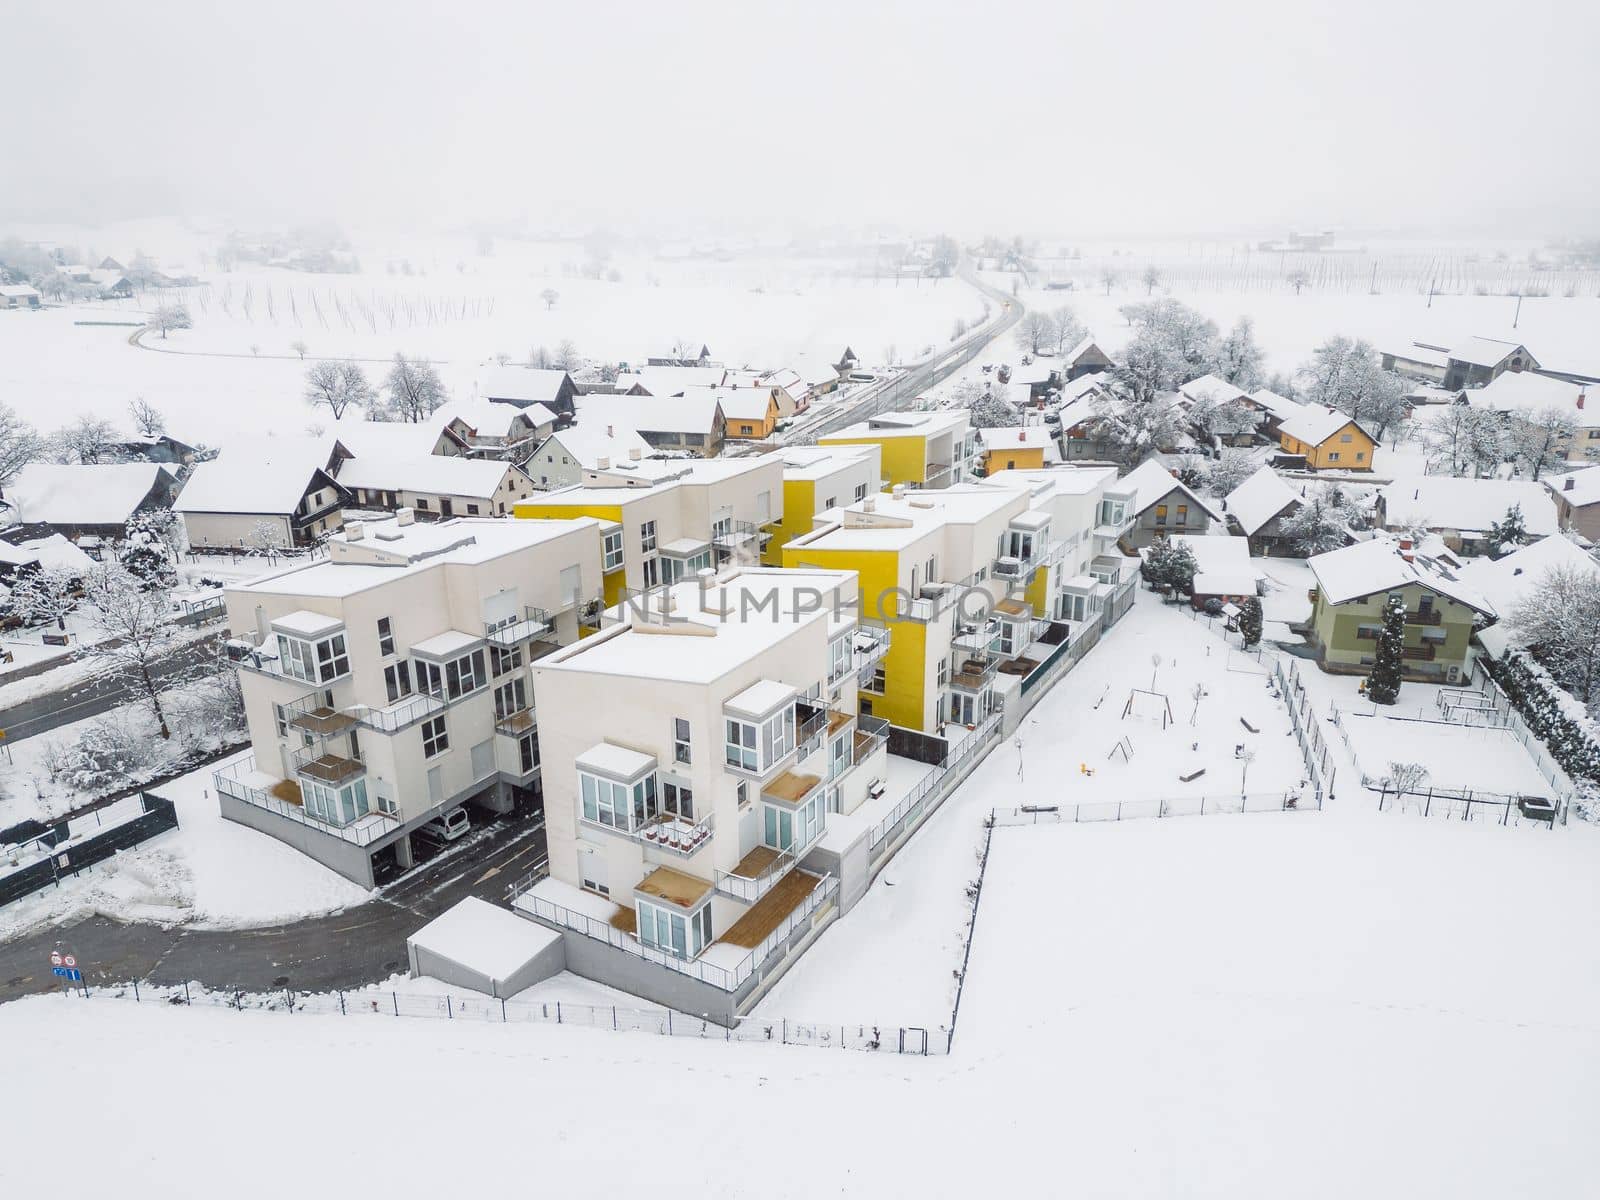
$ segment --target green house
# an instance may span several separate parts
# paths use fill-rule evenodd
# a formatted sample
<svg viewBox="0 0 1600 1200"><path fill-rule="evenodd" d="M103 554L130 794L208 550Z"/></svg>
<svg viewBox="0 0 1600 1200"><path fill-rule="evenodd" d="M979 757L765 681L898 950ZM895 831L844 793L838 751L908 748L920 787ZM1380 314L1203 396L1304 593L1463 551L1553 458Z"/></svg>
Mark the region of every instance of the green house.
<svg viewBox="0 0 1600 1200"><path fill-rule="evenodd" d="M1333 673L1365 673L1372 665L1383 624L1383 611L1390 595L1402 596L1406 609L1406 630L1402 654L1405 679L1441 683L1461 682L1469 677L1469 646L1474 630L1496 614L1490 602L1463 581L1451 558L1417 553L1407 539L1380 538L1316 556L1307 561L1316 579L1309 633L1321 669Z"/></svg>

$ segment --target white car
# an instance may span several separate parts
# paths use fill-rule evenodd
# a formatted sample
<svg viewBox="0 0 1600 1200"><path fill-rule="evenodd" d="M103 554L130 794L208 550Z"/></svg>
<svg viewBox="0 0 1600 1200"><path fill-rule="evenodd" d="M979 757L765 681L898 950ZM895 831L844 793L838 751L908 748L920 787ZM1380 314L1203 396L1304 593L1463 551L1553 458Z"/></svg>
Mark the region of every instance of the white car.
<svg viewBox="0 0 1600 1200"><path fill-rule="evenodd" d="M470 820L464 807L458 807L429 821L422 826L421 832L429 836L448 842L454 841L466 835L470 830Z"/></svg>

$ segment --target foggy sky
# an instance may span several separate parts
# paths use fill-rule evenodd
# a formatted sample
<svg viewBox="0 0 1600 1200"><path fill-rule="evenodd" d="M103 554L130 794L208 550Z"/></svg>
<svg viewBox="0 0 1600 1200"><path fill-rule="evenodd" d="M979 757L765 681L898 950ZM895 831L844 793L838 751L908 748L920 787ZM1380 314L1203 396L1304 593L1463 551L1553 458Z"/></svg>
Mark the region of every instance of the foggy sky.
<svg viewBox="0 0 1600 1200"><path fill-rule="evenodd" d="M568 3L198 4L0 0L6 104L0 112L0 220L89 220L176 214L265 223L318 219L441 227L484 221L570 228L598 224L642 230L851 226L1056 234L1208 232L1309 224L1440 232L1597 233L1600 132L1593 53L1600 21L1589 3L1388 3L1104 4L1058 3Z"/></svg>

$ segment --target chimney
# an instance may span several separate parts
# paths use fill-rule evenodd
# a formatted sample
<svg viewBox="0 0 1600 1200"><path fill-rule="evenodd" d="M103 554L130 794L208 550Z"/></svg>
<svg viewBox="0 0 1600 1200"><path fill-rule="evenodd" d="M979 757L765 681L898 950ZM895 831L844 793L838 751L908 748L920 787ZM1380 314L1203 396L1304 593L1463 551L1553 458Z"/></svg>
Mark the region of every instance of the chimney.
<svg viewBox="0 0 1600 1200"><path fill-rule="evenodd" d="M1563 481L1563 491L1569 491L1573 490L1575 482L1575 478L1570 475Z"/></svg>
<svg viewBox="0 0 1600 1200"><path fill-rule="evenodd" d="M636 462L642 460L642 450L636 446L629 449L629 459Z"/></svg>
<svg viewBox="0 0 1600 1200"><path fill-rule="evenodd" d="M596 461L596 469L599 471L608 471L611 466L611 460L609 456L599 456Z"/></svg>
<svg viewBox="0 0 1600 1200"><path fill-rule="evenodd" d="M395 517L396 525L402 527L411 526L414 522L414 510L408 506L403 506L396 510Z"/></svg>
<svg viewBox="0 0 1600 1200"><path fill-rule="evenodd" d="M876 499L874 495L870 494L862 500L862 510L869 513L875 511Z"/></svg>
<svg viewBox="0 0 1600 1200"><path fill-rule="evenodd" d="M345 523L344 530L347 540L351 542L359 541L364 538L364 526L362 522L358 521Z"/></svg>
<svg viewBox="0 0 1600 1200"><path fill-rule="evenodd" d="M1415 561L1412 538L1401 538L1399 541L1399 550L1401 558L1408 563L1412 563Z"/></svg>
<svg viewBox="0 0 1600 1200"><path fill-rule="evenodd" d="M606 435L608 439L614 437L614 425L608 424L606 428Z"/></svg>
<svg viewBox="0 0 1600 1200"><path fill-rule="evenodd" d="M1576 399L1576 407L1580 410L1584 409L1586 396L1584 392L1581 390Z"/></svg>

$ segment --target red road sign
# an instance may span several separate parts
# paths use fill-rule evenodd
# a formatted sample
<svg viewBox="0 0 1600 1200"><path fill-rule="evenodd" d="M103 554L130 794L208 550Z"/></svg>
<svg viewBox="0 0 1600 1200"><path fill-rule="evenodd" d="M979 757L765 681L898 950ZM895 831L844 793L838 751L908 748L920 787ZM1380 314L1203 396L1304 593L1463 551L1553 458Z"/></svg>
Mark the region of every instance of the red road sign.
<svg viewBox="0 0 1600 1200"><path fill-rule="evenodd" d="M77 967L77 960L72 954L68 954L63 957L62 965L70 969Z"/></svg>
<svg viewBox="0 0 1600 1200"><path fill-rule="evenodd" d="M59 966L63 965L62 954L58 951L52 951L50 955L50 962L52 966Z"/></svg>

